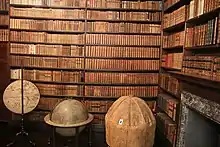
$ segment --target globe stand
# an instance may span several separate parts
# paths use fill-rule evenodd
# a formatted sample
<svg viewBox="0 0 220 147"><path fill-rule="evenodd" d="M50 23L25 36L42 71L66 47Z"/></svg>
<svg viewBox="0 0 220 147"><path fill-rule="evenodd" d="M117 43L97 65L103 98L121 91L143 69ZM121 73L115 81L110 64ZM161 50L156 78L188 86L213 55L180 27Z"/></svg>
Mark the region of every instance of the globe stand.
<svg viewBox="0 0 220 147"><path fill-rule="evenodd" d="M52 144L52 147L56 147L56 130L55 132L56 127L52 126L51 125L52 133L52 138L49 138L48 141L48 145L51 145ZM88 126L89 135L88 138L89 139L88 144L89 147L92 147L92 126L90 123ZM79 147L79 127L76 127L72 129L76 129L75 139L75 143L74 147ZM64 147L68 147L68 145L64 145ZM52 139L52 142L51 141ZM68 141L69 143L69 140Z"/></svg>
<svg viewBox="0 0 220 147"><path fill-rule="evenodd" d="M16 139L20 137L24 137L24 138L31 146L35 146L35 143L29 139L29 134L25 131L24 126L24 98L23 83L23 65L21 68L21 106L22 110L21 117L21 124L20 128L21 128L20 132L17 133L15 137L16 137ZM6 145L8 147L12 146L13 145L18 142L15 140L14 141Z"/></svg>

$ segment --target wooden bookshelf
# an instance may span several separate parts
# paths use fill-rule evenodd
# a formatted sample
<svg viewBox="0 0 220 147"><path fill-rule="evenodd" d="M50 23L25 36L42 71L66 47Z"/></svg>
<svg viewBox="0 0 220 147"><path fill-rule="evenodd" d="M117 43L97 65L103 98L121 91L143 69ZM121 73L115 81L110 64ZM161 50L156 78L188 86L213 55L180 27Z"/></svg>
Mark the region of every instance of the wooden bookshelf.
<svg viewBox="0 0 220 147"><path fill-rule="evenodd" d="M97 110L92 109L88 111L98 115L94 117L96 123L102 124L104 119L104 114L108 111L101 111L102 107L110 108L108 102L114 102L119 97L123 95L135 95L145 100L153 110L155 109L158 90L159 66L160 58L159 54L161 45L161 21L162 5L161 1L121 1L117 0L109 1L95 1L85 0L68 6L64 1L44 4L39 2L19 1L14 0L10 5L10 46L11 44L10 53L11 60L10 65L12 81L19 79L19 74L21 67L25 72L25 77L37 85L41 93L41 101L46 104L42 106L35 112L40 114L48 102L53 99L74 98L84 101L96 101L97 106ZM73 15L64 15L68 12ZM108 103L103 105L103 100ZM32 37L26 38L27 34ZM52 90L57 88L57 92ZM68 82L67 77L71 78ZM24 61L18 63L15 61Z"/></svg>
<svg viewBox="0 0 220 147"><path fill-rule="evenodd" d="M165 17L162 24L163 28L163 36L175 34L177 32L184 31L184 38L181 42L182 42L181 46L176 46L162 47L162 53L161 60L162 63L160 71L160 76L164 76L168 79L164 81L169 81L168 78L172 79L176 79L181 84L181 88L188 91L219 103L218 96L219 98L219 76L218 71L219 57L220 53L218 49L219 47L219 39L220 35L219 26L220 9L218 1L206 0L173 0L175 1L168 0L164 0L165 6L163 12ZM163 64L167 62L172 65L175 58L171 60L167 60L165 54L172 54L177 52L182 53L182 63L181 67L179 71L171 70L169 66L169 68L164 68ZM169 86L174 85L167 82L168 83L166 87L160 85L159 95L165 96L164 102L170 97L175 98L180 101L180 96L181 90L179 86L178 90L178 95L172 91L176 88L169 88L173 90L168 90ZM159 107L159 111L165 114L170 115L166 111L165 112L158 101ZM185 13L180 14L181 8L185 7ZM160 82L164 84L163 77L160 77ZM185 14L184 20L180 18L182 14ZM176 121L177 127L177 133L179 128L178 125L178 121ZM179 111L179 105L176 109L176 111ZM167 44L173 44L172 42ZM174 144L171 146L175 146L175 142ZM172 36L170 40L172 41Z"/></svg>
<svg viewBox="0 0 220 147"><path fill-rule="evenodd" d="M180 84L177 78L170 73L175 72L181 72L182 66L182 61L184 49L186 20L187 12L186 4L190 1L180 0L164 0L163 19L162 26L163 36L161 51L161 59L159 85L160 88L158 94L158 99L157 104L159 117L158 121L159 121L158 127L160 128L160 133L167 138L168 138L169 146L175 147L176 143L179 121L179 116L178 114L180 110ZM165 122L164 120L169 120L167 126L169 123L169 128L174 132L165 134L161 132L166 132L166 129L161 129ZM172 118L171 116L175 115L175 118ZM170 104L175 104L175 108L173 105ZM169 108L169 111L165 110Z"/></svg>

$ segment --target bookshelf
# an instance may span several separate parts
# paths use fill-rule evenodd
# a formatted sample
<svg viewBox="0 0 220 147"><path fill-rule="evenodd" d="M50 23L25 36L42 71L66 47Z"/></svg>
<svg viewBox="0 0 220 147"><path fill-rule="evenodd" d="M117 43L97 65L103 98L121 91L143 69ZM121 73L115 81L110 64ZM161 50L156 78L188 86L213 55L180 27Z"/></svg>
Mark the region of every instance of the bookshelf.
<svg viewBox="0 0 220 147"><path fill-rule="evenodd" d="M216 95L211 91L219 90L218 67L219 55L219 25L220 9L218 0L164 0L163 17L163 22L162 24L163 30L162 34L163 38L163 45L161 49L161 57L160 82L160 87L157 106L160 115L157 116L160 121L158 128L164 128L160 126L166 125L164 120L170 121L167 125L171 128L169 129L175 128L173 133L168 134L168 138L172 137L179 131L178 124L178 119L173 119L173 114L178 118L181 89L180 88L180 80L185 82L188 84L182 83L181 86L190 91L194 91L210 99L219 103L219 100L215 99ZM209 93L198 90L192 85L196 85L208 89ZM179 138L174 137L173 140L169 140L174 147L175 145L175 141ZM165 132L167 130L161 130L161 132Z"/></svg>
<svg viewBox="0 0 220 147"><path fill-rule="evenodd" d="M176 72L181 72L182 68L182 64L184 52L185 34L186 20L187 12L187 8L185 5L190 2L183 0L164 0L162 28L162 36L161 57L160 68L159 89L158 93L157 106L158 112L156 117L158 122L157 126L158 132L164 132L161 134L167 138L165 144L169 144L169 146L175 147L177 136L179 119L180 103L180 83L176 77L171 73Z"/></svg>
<svg viewBox="0 0 220 147"><path fill-rule="evenodd" d="M68 0L58 1L50 0L46 2L42 0L27 1L10 0L10 56L11 82L20 78L21 68L24 67L24 77L36 84L40 90L41 96L40 103L30 119L42 119L42 115L46 114L56 103L65 98L74 98L78 99L86 105L91 113L93 113L95 117L94 123L104 124L104 116L111 104L119 97L123 95L134 95L140 97L146 101L152 110L155 109L158 90L159 71L161 39L161 21L162 5L161 1L138 1L102 0L98 1L90 0Z"/></svg>

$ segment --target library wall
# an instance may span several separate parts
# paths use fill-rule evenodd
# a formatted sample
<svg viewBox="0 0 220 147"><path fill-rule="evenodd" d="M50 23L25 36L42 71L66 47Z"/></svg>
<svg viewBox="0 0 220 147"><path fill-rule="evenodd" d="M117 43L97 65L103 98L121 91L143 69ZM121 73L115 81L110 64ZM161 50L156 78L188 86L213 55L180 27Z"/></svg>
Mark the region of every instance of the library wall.
<svg viewBox="0 0 220 147"><path fill-rule="evenodd" d="M101 0L97 1L91 0L65 0L61 1L49 0L34 0L30 1L24 0L10 0L10 58L11 80L21 79L21 71L23 68L24 78L31 81L36 84L40 91L41 95L41 99L37 108L33 114L35 119L42 119L43 115L53 108L55 104L64 98L76 98L83 102L95 117L94 123L104 124L104 116L111 104L119 97L125 95L133 95L144 99L153 111L155 109L156 99L158 92L158 87L160 59L161 33L162 5L162 1L131 1L109 0Z"/></svg>

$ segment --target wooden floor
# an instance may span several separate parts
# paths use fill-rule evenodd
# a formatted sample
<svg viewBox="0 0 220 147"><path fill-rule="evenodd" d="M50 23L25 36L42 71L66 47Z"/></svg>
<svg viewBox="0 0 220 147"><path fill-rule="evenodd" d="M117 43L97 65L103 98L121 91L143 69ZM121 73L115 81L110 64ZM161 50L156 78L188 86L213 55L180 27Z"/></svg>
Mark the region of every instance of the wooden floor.
<svg viewBox="0 0 220 147"><path fill-rule="evenodd" d="M47 125L43 124L35 124L31 123L27 124L28 123L25 124L27 131L28 133L29 131L30 139L32 140L36 143L36 147L49 147L52 146L48 144L48 140L50 135L52 135L51 131ZM0 123L0 147L4 147L9 143L14 140L13 138L16 133L17 131L18 133L20 129L18 126L20 125L17 123ZM105 136L104 129L93 129L92 136L92 147L107 147L107 145L105 142ZM88 134L87 129L80 134L79 139L79 147L88 147ZM56 138L56 147L65 147L68 142L69 139L58 136ZM19 138L17 143L12 146L14 147L27 147L31 146L23 139ZM155 146L156 147L166 147L165 144L161 145L156 145L156 143L160 142L162 141L157 140L156 136ZM70 147L74 147L74 138L70 138L72 139L72 145L70 141L69 142L68 146Z"/></svg>

